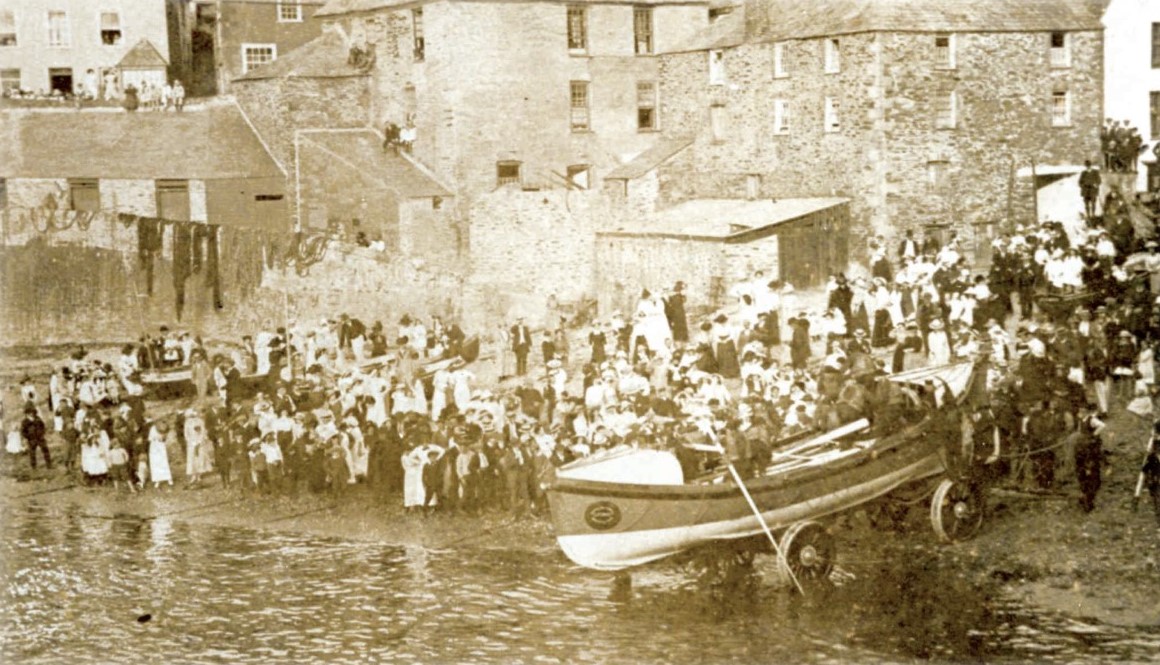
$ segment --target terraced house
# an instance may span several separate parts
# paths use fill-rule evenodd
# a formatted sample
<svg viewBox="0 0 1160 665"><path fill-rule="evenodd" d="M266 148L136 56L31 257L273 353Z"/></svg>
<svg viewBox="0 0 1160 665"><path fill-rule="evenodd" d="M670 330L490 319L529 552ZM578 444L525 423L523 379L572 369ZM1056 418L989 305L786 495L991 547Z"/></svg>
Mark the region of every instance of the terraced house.
<svg viewBox="0 0 1160 665"><path fill-rule="evenodd" d="M1102 118L1103 53L1102 2L1085 0L976 0L972 2L852 0L750 0L660 61L661 112L670 127L696 130L692 145L658 166L661 204L697 198L755 196L763 198L840 195L850 198L854 237L878 234L899 238L904 229L923 227L942 237L954 230L985 257L995 225L1031 221L1036 214L1037 194L1059 172L1068 173L1099 154L1098 128Z"/></svg>

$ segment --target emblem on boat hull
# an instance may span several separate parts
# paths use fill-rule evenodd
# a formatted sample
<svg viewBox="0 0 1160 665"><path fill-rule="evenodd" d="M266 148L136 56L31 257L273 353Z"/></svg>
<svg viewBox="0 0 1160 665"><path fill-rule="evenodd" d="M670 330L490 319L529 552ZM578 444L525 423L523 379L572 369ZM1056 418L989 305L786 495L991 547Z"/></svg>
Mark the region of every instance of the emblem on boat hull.
<svg viewBox="0 0 1160 665"><path fill-rule="evenodd" d="M608 530L614 528L621 520L621 511L617 505L609 501L599 501L589 505L585 511L584 518L587 525L596 530Z"/></svg>

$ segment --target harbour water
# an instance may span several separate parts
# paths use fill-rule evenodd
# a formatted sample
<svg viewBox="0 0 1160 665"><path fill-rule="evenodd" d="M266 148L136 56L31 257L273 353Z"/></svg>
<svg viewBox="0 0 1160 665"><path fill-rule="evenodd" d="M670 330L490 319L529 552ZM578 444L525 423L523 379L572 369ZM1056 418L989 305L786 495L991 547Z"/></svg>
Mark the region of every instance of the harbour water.
<svg viewBox="0 0 1160 665"><path fill-rule="evenodd" d="M842 663L981 662L1092 663L1160 661L1160 629L1114 627L1062 617L1014 602L995 587L977 587L923 557L901 557L895 562L862 562L847 556L840 586L801 598L768 581L747 592L707 594L676 569L662 566L636 573L630 593L615 593L612 575L578 569L557 552L487 548L442 550L391 546L298 534L191 524L168 518L95 517L33 501L3 508L1 661L6 663L213 662L248 663L297 662L695 663ZM768 562L759 562L765 578L774 578Z"/></svg>

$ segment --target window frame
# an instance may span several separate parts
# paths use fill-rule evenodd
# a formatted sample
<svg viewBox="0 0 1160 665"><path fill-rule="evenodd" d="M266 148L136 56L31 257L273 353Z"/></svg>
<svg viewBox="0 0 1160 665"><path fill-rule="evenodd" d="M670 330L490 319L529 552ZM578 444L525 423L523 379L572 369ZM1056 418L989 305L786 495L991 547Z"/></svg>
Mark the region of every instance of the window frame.
<svg viewBox="0 0 1160 665"><path fill-rule="evenodd" d="M1160 22L1152 22L1152 29L1151 54L1151 67L1154 69L1160 69Z"/></svg>
<svg viewBox="0 0 1160 665"><path fill-rule="evenodd" d="M10 67L0 69L0 96L5 95L9 89L20 90L22 86L21 85L22 70L20 68ZM5 73L15 72L15 82L16 84L14 88L5 88L5 82L12 82L12 77L5 77Z"/></svg>
<svg viewBox="0 0 1160 665"><path fill-rule="evenodd" d="M570 131L574 133L584 133L591 132L590 81L580 80L571 80L569 84L569 111ZM583 104L577 105L578 91L582 91ZM576 120L580 110L583 118L582 123Z"/></svg>
<svg viewBox="0 0 1160 665"><path fill-rule="evenodd" d="M725 53L724 49L712 49L708 51L708 65L709 85L714 86L722 86L727 84L727 75L725 65Z"/></svg>
<svg viewBox="0 0 1160 665"><path fill-rule="evenodd" d="M727 108L724 102L713 102L709 108L709 116L710 132L712 143L719 144L726 142L728 131L728 126Z"/></svg>
<svg viewBox="0 0 1160 665"><path fill-rule="evenodd" d="M954 33L937 33L934 38L935 42L934 46L935 50L936 61L935 68L942 70L953 70L957 69L956 36ZM947 41L945 55L940 51L945 47L939 46L938 41L945 38Z"/></svg>
<svg viewBox="0 0 1160 665"><path fill-rule="evenodd" d="M1061 91L1052 91L1050 112L1051 124L1052 128L1070 128L1072 125L1072 102L1070 89ZM1057 113L1057 100L1061 99L1060 95L1064 101L1064 112L1062 118Z"/></svg>
<svg viewBox="0 0 1160 665"><path fill-rule="evenodd" d="M936 110L935 121L935 128L941 130L953 130L958 128L959 114L959 101L957 95L957 91L952 90L947 94L938 96L939 106Z"/></svg>
<svg viewBox="0 0 1160 665"><path fill-rule="evenodd" d="M1149 91L1149 112L1151 136L1149 137L1154 141L1160 139L1160 90Z"/></svg>
<svg viewBox="0 0 1160 665"><path fill-rule="evenodd" d="M636 81L636 89L637 129L638 133L644 133L660 131L659 114L659 85L655 80ZM648 126L644 126L641 121L643 111L648 111L650 120ZM643 89L651 90L650 94L646 96L641 94Z"/></svg>
<svg viewBox="0 0 1160 665"><path fill-rule="evenodd" d="M496 163L496 187L498 188L510 184L514 184L519 185L522 189L522 162L518 160L498 160ZM515 168L515 177L507 176L502 175L501 170L507 168Z"/></svg>
<svg viewBox="0 0 1160 665"><path fill-rule="evenodd" d="M304 12L301 0L279 0L276 3L276 23L300 23L304 21ZM287 18L285 14L285 9L295 9L294 17Z"/></svg>
<svg viewBox="0 0 1160 665"><path fill-rule="evenodd" d="M49 9L46 14L47 42L48 48L71 48L71 25L67 10ZM62 19L56 33L58 40L54 42L54 26L53 19L54 15L59 15Z"/></svg>
<svg viewBox="0 0 1160 665"><path fill-rule="evenodd" d="M823 41L823 62L825 74L837 74L841 73L841 41L839 38L831 37Z"/></svg>
<svg viewBox="0 0 1160 665"><path fill-rule="evenodd" d="M566 5L566 38L568 49L570 54L582 55L588 53L588 24L587 7L583 5ZM574 33L574 17L578 17L578 35ZM574 37L579 37L575 41L579 46L574 44Z"/></svg>
<svg viewBox="0 0 1160 665"><path fill-rule="evenodd" d="M774 79L784 79L790 76L788 67L786 65L786 48L787 42L777 42L773 44L773 75Z"/></svg>
<svg viewBox="0 0 1160 665"><path fill-rule="evenodd" d="M789 99L781 98L776 98L774 101L774 134L779 136L788 135L792 129L792 110Z"/></svg>
<svg viewBox="0 0 1160 665"><path fill-rule="evenodd" d="M945 190L949 179L950 165L950 161L946 159L931 159L927 161L927 178L928 191L935 192L940 192Z"/></svg>
<svg viewBox="0 0 1160 665"><path fill-rule="evenodd" d="M7 47L15 47L19 45L18 27L16 10L13 6L9 8L0 8L0 15L6 14L11 17L11 33L0 32L0 48Z"/></svg>
<svg viewBox="0 0 1160 665"><path fill-rule="evenodd" d="M255 67L257 67L274 62L278 56L276 43L242 43L240 47L242 59L242 73L247 74ZM269 49L271 52L271 57L269 61L259 63L253 67L250 64L247 52L253 49Z"/></svg>
<svg viewBox="0 0 1160 665"><path fill-rule="evenodd" d="M823 119L823 134L829 134L840 133L842 129L841 117L840 112L841 106L836 98L828 96L824 98Z"/></svg>
<svg viewBox="0 0 1160 665"><path fill-rule="evenodd" d="M421 62L425 61L425 34L423 12L423 7L416 7L411 10L413 46L413 62Z"/></svg>
<svg viewBox="0 0 1160 665"><path fill-rule="evenodd" d="M100 41L102 46L118 46L122 44L124 40L124 30L122 26L121 16L119 11L107 10L100 10L98 13L98 27ZM104 17L108 15L115 16L117 28L116 27L117 36L116 40L112 42L106 42L105 35L106 32L114 32L111 29L107 30L104 24Z"/></svg>
<svg viewBox="0 0 1160 665"><path fill-rule="evenodd" d="M634 55L655 55L655 25L652 6L633 5L633 14ZM642 51L642 42L645 46Z"/></svg>
<svg viewBox="0 0 1160 665"><path fill-rule="evenodd" d="M76 211L100 212L100 179L94 178L70 178L67 180L69 196L69 209ZM84 207L78 209L76 197L78 191L89 192L95 193L96 207L92 208Z"/></svg>
<svg viewBox="0 0 1160 665"><path fill-rule="evenodd" d="M1071 58L1071 40L1069 37L1070 33L1065 31L1053 31L1049 33L1049 64L1052 69L1065 69L1072 67ZM1060 47L1055 46L1055 41L1057 36L1061 37L1063 43Z"/></svg>

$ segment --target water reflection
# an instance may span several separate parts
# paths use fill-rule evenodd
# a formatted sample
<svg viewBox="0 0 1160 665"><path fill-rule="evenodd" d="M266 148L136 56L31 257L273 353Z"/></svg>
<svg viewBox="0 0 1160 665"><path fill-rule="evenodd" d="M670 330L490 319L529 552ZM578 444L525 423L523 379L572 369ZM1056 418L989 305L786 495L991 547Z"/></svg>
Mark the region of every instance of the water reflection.
<svg viewBox="0 0 1160 665"><path fill-rule="evenodd" d="M843 586L802 598L767 585L719 598L699 592L688 578L667 569L649 569L634 575L633 585L613 595L613 576L578 570L557 553L482 549L434 551L415 547L392 547L299 535L196 526L163 518L148 520L125 516L104 520L11 505L4 509L3 596L5 622L0 625L0 660L6 662L217 661L438 662L911 662L916 659L957 662L1153 662L1160 657L1160 635L1038 616L925 561L910 561L886 571L865 567ZM773 580L772 561L759 559L760 573Z"/></svg>

